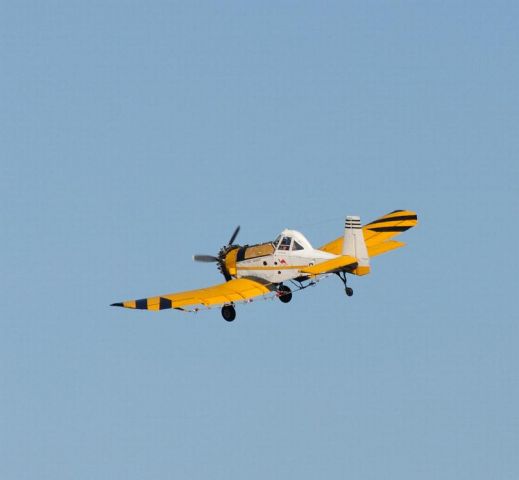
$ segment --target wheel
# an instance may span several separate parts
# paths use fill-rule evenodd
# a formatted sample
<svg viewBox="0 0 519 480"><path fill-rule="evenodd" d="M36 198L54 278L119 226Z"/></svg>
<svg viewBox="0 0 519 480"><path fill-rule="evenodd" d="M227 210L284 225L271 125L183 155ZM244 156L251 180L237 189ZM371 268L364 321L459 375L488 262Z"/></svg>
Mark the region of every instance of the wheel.
<svg viewBox="0 0 519 480"><path fill-rule="evenodd" d="M290 288L284 285L280 285L277 290L278 290L278 292L279 300L283 303L288 303L291 301L292 297L292 293Z"/></svg>
<svg viewBox="0 0 519 480"><path fill-rule="evenodd" d="M350 297L353 295L353 289L350 287L346 287L345 290L346 295Z"/></svg>
<svg viewBox="0 0 519 480"><path fill-rule="evenodd" d="M224 305L222 308L221 312L223 317L226 321L231 322L235 319L236 315L236 313L235 309L233 305Z"/></svg>

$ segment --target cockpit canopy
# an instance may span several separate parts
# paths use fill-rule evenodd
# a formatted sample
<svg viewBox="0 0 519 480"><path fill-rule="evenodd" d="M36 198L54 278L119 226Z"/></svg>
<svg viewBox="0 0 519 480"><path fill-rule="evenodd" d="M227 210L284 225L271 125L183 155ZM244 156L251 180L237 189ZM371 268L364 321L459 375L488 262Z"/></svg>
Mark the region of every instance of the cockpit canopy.
<svg viewBox="0 0 519 480"><path fill-rule="evenodd" d="M312 248L310 244L306 238L301 233L294 230L284 230L276 239L273 243L277 251L296 251L308 249Z"/></svg>

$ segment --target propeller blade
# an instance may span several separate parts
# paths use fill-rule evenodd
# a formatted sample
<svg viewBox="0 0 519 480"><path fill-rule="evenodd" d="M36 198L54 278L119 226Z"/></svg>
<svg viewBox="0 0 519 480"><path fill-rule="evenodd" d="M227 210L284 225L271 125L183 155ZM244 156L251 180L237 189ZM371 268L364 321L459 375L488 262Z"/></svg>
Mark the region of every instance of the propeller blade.
<svg viewBox="0 0 519 480"><path fill-rule="evenodd" d="M193 258L194 261L203 262L208 263L219 262L219 259L217 257L209 255L194 255Z"/></svg>
<svg viewBox="0 0 519 480"><path fill-rule="evenodd" d="M230 241L229 239L228 245L232 245L238 234L240 230L240 226L237 226L237 227L232 235Z"/></svg>

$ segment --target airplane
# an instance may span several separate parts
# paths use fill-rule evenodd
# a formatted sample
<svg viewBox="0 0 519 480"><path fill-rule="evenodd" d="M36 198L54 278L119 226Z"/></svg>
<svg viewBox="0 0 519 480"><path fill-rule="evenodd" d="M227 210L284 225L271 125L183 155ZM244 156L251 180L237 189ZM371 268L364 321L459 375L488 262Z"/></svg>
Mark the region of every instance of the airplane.
<svg viewBox="0 0 519 480"><path fill-rule="evenodd" d="M236 318L236 303L250 303L254 297L265 296L277 297L283 304L292 301L292 291L287 282L297 291L313 286L323 277L334 274L342 281L347 296L351 297L354 291L347 284L347 274L362 276L370 274L370 258L404 246L403 242L391 240L397 235L418 224L417 213L407 210L395 210L362 227L359 216L346 216L344 234L317 249L313 248L307 238L299 231L286 229L273 241L251 245L239 245L234 243L241 227L236 228L227 244L221 248L217 255L193 255L194 261L215 263L225 279L224 283L200 289L114 303L110 306L147 310L174 309L191 312L220 305L223 318L230 323Z"/></svg>

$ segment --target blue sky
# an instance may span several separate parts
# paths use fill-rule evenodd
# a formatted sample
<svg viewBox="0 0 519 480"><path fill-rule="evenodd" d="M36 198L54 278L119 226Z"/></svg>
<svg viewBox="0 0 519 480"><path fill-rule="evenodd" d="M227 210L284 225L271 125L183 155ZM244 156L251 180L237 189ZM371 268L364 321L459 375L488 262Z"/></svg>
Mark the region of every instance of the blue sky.
<svg viewBox="0 0 519 480"><path fill-rule="evenodd" d="M0 11L1 260L0 345L0 476L7 479L282 478L516 479L519 475L517 271L517 209L519 85L517 4L513 2L28 2L4 2ZM237 321L228 325L216 310L191 316L172 311L156 313L108 308L111 302L209 285L222 280L213 265L193 264L192 253L215 253L239 223L242 244L273 239L284 227L301 229L316 247L341 234L345 214L358 214L366 221L398 208L417 210L421 224L401 237L409 246L374 260L371 275L350 280L356 294L348 299L335 278L297 295L289 305L266 301L239 308Z"/></svg>

